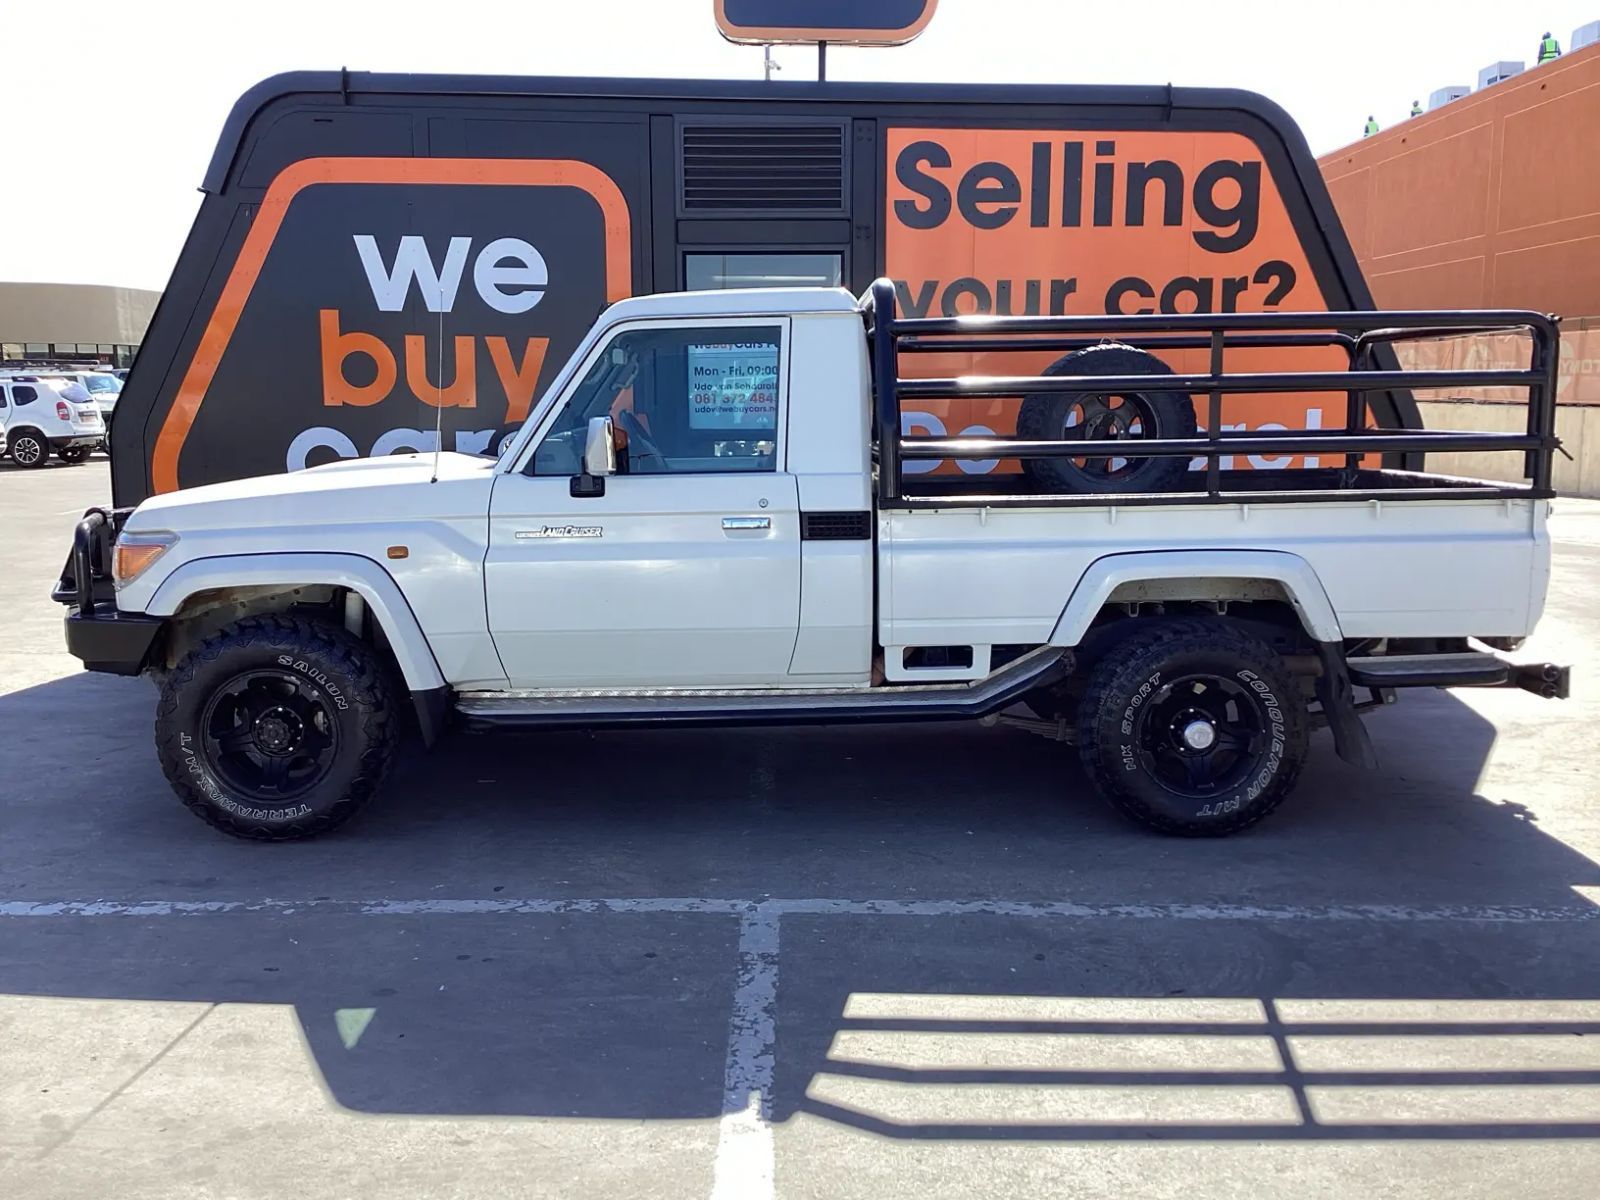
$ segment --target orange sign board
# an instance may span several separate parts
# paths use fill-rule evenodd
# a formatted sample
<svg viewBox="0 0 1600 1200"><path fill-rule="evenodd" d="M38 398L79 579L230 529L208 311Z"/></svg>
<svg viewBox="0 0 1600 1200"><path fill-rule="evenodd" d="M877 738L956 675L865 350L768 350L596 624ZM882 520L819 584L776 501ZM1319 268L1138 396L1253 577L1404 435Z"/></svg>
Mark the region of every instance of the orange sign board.
<svg viewBox="0 0 1600 1200"><path fill-rule="evenodd" d="M1281 196L1257 145L1241 133L1188 131L1109 131L894 127L886 135L885 272L895 282L901 316L1316 311L1328 307ZM1229 428L1326 428L1342 424L1343 411L1326 411L1337 396L1227 396L1222 421ZM908 432L948 435L1014 432L1017 400L926 401L918 412L904 414ZM921 375L1013 374L1037 371L1058 355L1005 353L909 355L902 361ZM1225 367L1231 371L1339 369L1346 365L1342 351L1324 349L1229 351ZM1176 371L1205 371L1207 352L1183 350L1161 354ZM987 462L940 466L978 474L1016 464ZM1248 466L1289 466L1292 459L1257 456ZM1204 426L1205 400L1197 397L1197 413Z"/></svg>

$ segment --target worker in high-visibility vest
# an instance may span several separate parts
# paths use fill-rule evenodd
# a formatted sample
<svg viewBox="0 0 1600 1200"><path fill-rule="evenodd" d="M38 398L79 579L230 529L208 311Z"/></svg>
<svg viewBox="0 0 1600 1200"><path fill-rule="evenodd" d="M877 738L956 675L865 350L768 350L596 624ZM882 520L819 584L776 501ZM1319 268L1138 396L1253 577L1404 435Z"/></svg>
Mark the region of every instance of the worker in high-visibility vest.
<svg viewBox="0 0 1600 1200"><path fill-rule="evenodd" d="M1411 108L1410 115L1413 118L1423 115L1424 111L1419 101L1414 100Z"/></svg>
<svg viewBox="0 0 1600 1200"><path fill-rule="evenodd" d="M1369 137L1378 133L1381 129L1373 116L1369 115L1364 130L1364 137Z"/></svg>
<svg viewBox="0 0 1600 1200"><path fill-rule="evenodd" d="M1547 31L1543 36L1538 55L1537 63L1540 64L1557 59L1561 56L1562 52L1558 41Z"/></svg>

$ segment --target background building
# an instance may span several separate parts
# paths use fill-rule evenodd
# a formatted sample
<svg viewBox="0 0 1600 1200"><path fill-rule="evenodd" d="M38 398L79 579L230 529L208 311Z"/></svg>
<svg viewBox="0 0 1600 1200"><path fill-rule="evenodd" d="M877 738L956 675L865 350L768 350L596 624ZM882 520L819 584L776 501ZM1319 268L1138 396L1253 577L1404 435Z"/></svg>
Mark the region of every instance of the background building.
<svg viewBox="0 0 1600 1200"><path fill-rule="evenodd" d="M1561 58L1524 71L1320 159L1330 191L1379 308L1522 308L1555 313L1563 319L1557 430L1570 456L1555 459L1555 486L1566 492L1600 497L1600 135L1600 46L1591 39ZM1522 426L1522 391L1418 392L1424 422L1433 428L1512 429ZM1405 347L1406 366L1472 369L1527 367L1527 340L1505 335L1434 340ZM1430 469L1505 477L1514 464L1508 455L1429 456Z"/></svg>
<svg viewBox="0 0 1600 1200"><path fill-rule="evenodd" d="M0 360L36 359L81 360L125 368L131 364L160 296L158 291L97 285L0 282Z"/></svg>

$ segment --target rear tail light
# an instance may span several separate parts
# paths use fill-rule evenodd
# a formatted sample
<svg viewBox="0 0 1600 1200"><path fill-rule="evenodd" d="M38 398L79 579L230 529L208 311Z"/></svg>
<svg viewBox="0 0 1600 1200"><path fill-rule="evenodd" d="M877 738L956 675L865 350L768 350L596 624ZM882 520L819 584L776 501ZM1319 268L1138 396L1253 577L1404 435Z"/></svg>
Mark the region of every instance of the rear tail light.
<svg viewBox="0 0 1600 1200"><path fill-rule="evenodd" d="M63 401L56 402L56 412L59 420L70 421L72 416L69 406Z"/></svg>

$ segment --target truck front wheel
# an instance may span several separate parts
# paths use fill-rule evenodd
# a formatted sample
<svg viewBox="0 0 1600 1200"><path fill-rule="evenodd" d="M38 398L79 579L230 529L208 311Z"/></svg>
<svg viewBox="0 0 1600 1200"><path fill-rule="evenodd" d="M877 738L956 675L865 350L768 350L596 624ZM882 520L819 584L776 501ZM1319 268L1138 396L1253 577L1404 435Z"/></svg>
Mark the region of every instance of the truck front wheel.
<svg viewBox="0 0 1600 1200"><path fill-rule="evenodd" d="M1291 790L1308 749L1305 704L1297 681L1273 648L1224 620L1153 620L1131 633L1093 667L1078 714L1078 743L1082 764L1099 791L1124 814L1153 830L1185 836L1214 836L1235 832L1267 816Z"/></svg>
<svg viewBox="0 0 1600 1200"><path fill-rule="evenodd" d="M373 798L392 761L396 730L395 708L382 666L369 647L337 625L302 618L275 615L247 618L223 629L193 650L163 679L156 723L157 750L165 774L185 806L212 826L240 838L274 841L311 837L342 825Z"/></svg>

